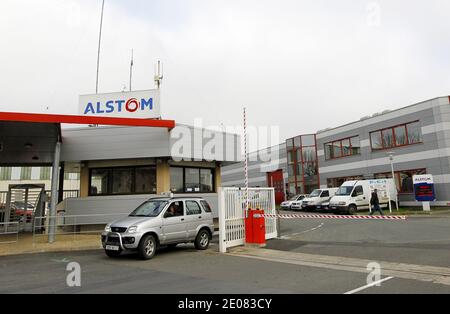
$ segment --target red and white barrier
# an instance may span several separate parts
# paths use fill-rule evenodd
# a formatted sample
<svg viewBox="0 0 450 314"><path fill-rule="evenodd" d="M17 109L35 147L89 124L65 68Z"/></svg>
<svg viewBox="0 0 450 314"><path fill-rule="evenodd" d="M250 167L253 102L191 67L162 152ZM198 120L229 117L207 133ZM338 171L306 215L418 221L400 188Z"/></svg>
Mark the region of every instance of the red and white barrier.
<svg viewBox="0 0 450 314"><path fill-rule="evenodd" d="M279 215L273 214L263 214L262 216L266 218L271 218L292 219L296 219L300 218L307 219L333 219L356 220L363 220L367 219L372 220L405 220L408 218L405 216L387 216L355 215L339 215L317 214L277 214Z"/></svg>

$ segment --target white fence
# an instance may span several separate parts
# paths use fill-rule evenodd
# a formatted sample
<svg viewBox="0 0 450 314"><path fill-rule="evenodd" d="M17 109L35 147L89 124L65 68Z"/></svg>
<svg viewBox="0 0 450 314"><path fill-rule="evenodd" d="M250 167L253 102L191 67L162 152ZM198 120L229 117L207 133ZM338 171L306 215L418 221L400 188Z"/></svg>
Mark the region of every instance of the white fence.
<svg viewBox="0 0 450 314"><path fill-rule="evenodd" d="M55 235L57 240L57 236L66 236L71 235L75 241L78 235L91 235L100 234L104 229L105 223L100 223L97 221L103 221L112 222L123 217L127 217L130 213L112 213L108 214L101 214L79 215L66 215L62 214L55 216L50 216L34 217L33 232L33 243L39 237L49 237L47 232L49 219L54 218L56 219L56 228Z"/></svg>
<svg viewBox="0 0 450 314"><path fill-rule="evenodd" d="M3 244L14 243L18 242L19 224L19 222L1 222L0 225L0 244Z"/></svg>
<svg viewBox="0 0 450 314"><path fill-rule="evenodd" d="M245 244L245 210L246 202L244 189L231 187L219 188L219 246L220 252L225 253L228 248ZM248 188L249 209L261 209L267 214L276 214L275 197L275 192L273 188ZM266 232L266 239L277 238L277 226L276 219L265 218Z"/></svg>

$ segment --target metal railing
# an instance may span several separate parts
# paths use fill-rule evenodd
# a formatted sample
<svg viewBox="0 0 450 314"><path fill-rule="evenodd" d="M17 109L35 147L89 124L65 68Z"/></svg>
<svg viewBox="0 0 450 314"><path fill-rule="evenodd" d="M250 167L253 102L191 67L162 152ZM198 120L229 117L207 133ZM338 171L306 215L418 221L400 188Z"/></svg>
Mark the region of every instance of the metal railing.
<svg viewBox="0 0 450 314"><path fill-rule="evenodd" d="M48 237L47 229L48 231L48 224L50 219L56 219L55 227L56 225L55 240L59 236L65 236L66 239L70 235L73 241L77 240L77 235L98 235L104 231L104 226L108 223L121 218L128 216L130 213L116 213L112 214L101 214L79 215L68 215L62 214L54 216L50 216L34 217L33 232L33 244L38 237ZM89 230L81 230L85 228ZM97 226L102 226L98 228Z"/></svg>
<svg viewBox="0 0 450 314"><path fill-rule="evenodd" d="M19 226L19 222L1 222L0 225L0 244L16 243L18 242ZM8 241L1 240L6 237L14 237L14 240L6 240Z"/></svg>

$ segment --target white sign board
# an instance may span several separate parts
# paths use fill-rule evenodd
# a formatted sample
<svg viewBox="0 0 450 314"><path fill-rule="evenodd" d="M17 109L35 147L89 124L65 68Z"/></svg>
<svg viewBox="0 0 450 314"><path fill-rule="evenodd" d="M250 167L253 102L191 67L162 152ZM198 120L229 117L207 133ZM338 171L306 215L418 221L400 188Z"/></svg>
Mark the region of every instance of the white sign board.
<svg viewBox="0 0 450 314"><path fill-rule="evenodd" d="M433 177L431 174L423 174L421 175L413 175L413 184L419 184L423 183L428 184L434 184Z"/></svg>
<svg viewBox="0 0 450 314"><path fill-rule="evenodd" d="M103 94L79 95L79 114L82 115L98 116L115 117L140 118L160 118L160 92L157 88L153 90L149 90L126 92L109 93Z"/></svg>

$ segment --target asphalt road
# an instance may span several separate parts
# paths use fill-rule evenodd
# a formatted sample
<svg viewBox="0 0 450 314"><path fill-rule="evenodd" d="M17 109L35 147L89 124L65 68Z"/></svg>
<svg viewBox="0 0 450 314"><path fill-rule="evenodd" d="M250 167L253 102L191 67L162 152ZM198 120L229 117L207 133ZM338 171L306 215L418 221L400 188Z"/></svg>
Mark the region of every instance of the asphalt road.
<svg viewBox="0 0 450 314"><path fill-rule="evenodd" d="M223 293L227 294L254 293L345 293L351 291L358 293L450 293L450 285L395 277L384 282L379 286L365 288L368 273L340 269L331 265L297 265L280 261L271 261L218 253L218 243L214 243L208 251L197 251L190 245L183 245L173 249L163 249L153 260L141 261L134 255L127 255L112 259L105 256L101 250L64 253L48 253L0 257L0 293L207 293ZM266 248L271 252L307 254L363 259L430 266L450 267L450 218L414 218L404 221L282 220L281 225L283 238L269 241ZM69 273L66 269L67 264L74 261L81 265L81 287L67 287L66 278ZM382 273L382 278L388 277Z"/></svg>
<svg viewBox="0 0 450 314"><path fill-rule="evenodd" d="M324 219L289 219L281 220L281 240L268 241L268 248L288 251L379 260L385 261L437 266L450 267L450 216L448 217L409 217L406 221L398 220L389 221L381 220L346 220ZM295 212L283 211L283 213L293 213Z"/></svg>

